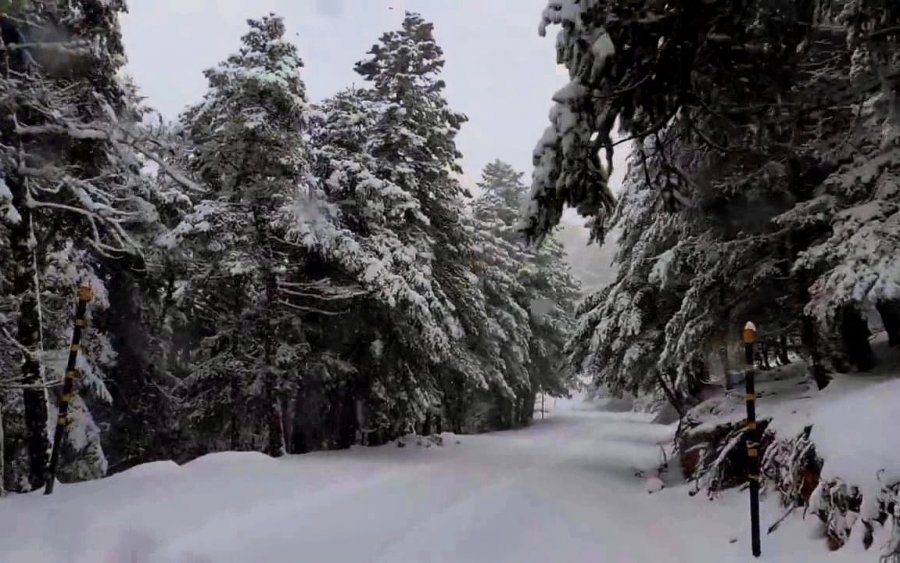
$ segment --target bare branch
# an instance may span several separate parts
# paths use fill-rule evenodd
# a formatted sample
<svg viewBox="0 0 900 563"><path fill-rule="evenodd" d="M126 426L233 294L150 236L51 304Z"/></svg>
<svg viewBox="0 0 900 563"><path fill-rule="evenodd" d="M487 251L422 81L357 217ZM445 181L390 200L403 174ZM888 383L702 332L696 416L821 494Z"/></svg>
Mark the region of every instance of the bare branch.
<svg viewBox="0 0 900 563"><path fill-rule="evenodd" d="M280 304L296 310L309 313L320 314L328 316L340 316L349 312L349 310L337 311L329 311L312 307L297 305L284 300L279 300L278 303Z"/></svg>
<svg viewBox="0 0 900 563"><path fill-rule="evenodd" d="M11 344L22 352L30 356L31 352L28 348L23 345L4 328L0 326L0 332Z"/></svg>
<svg viewBox="0 0 900 563"><path fill-rule="evenodd" d="M665 127L671 119L677 115L679 109L676 109L660 120L643 131L640 132L606 145L604 148L608 150L620 145L628 142L645 138L648 136L658 132Z"/></svg>
<svg viewBox="0 0 900 563"><path fill-rule="evenodd" d="M168 164L165 160L154 153L141 147L136 141L128 145L130 146L155 163L171 178L181 186L189 190L202 193L206 191L198 184L194 182L178 170Z"/></svg>
<svg viewBox="0 0 900 563"><path fill-rule="evenodd" d="M161 157L145 147L141 146L141 142L150 142L149 140L120 125L116 124L117 130L110 130L108 123L96 122L84 124L65 120L64 125L52 124L25 126L16 123L15 133L21 135L33 135L54 134L67 135L76 139L106 140L128 146L154 162L172 179L186 189L197 192L206 192L201 186L190 179L180 171L170 165Z"/></svg>

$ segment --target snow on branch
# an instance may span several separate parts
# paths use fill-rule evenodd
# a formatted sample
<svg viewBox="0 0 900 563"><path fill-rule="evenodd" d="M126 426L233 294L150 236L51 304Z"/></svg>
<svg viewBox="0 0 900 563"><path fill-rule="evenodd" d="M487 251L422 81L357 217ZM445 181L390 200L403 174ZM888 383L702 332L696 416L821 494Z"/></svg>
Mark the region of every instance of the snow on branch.
<svg viewBox="0 0 900 563"><path fill-rule="evenodd" d="M132 128L117 124L112 124L105 122L97 122L83 123L71 120L63 120L62 124L22 125L16 121L14 130L16 134L23 136L38 136L50 134L66 135L74 139L89 140L103 140L128 146L156 163L165 174L186 189L196 192L206 192L203 188L150 149L142 145L153 141L145 135L137 134Z"/></svg>

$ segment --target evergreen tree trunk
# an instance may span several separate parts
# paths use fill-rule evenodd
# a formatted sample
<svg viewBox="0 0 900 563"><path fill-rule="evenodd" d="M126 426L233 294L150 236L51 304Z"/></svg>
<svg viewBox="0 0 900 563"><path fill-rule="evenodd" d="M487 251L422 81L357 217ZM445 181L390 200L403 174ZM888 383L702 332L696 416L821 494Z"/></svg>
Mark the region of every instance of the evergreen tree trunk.
<svg viewBox="0 0 900 563"><path fill-rule="evenodd" d="M882 320L886 332L887 332L890 346L900 346L900 301L895 300L893 301L880 301L876 304L876 308Z"/></svg>
<svg viewBox="0 0 900 563"><path fill-rule="evenodd" d="M5 468L5 437L4 426L3 407L2 394L0 394L0 498L6 495L5 484L6 473Z"/></svg>
<svg viewBox="0 0 900 563"><path fill-rule="evenodd" d="M444 391L444 412L451 432L457 434L462 434L463 430L463 424L466 414L466 404L467 398L465 384L461 377L455 375L450 378L449 385L449 389Z"/></svg>
<svg viewBox="0 0 900 563"><path fill-rule="evenodd" d="M526 426L532 423L537 396L533 390L529 390L523 398L523 404L521 414L521 425Z"/></svg>
<svg viewBox="0 0 900 563"><path fill-rule="evenodd" d="M781 335L779 338L779 342L777 356L778 361L780 364L785 366L790 364L790 360L788 354L788 341L786 335Z"/></svg>
<svg viewBox="0 0 900 563"><path fill-rule="evenodd" d="M342 404L337 446L339 449L346 449L351 447L354 443L357 431L355 406L356 408L356 403L352 385L348 385L341 399Z"/></svg>
<svg viewBox="0 0 900 563"><path fill-rule="evenodd" d="M826 368L823 363L819 346L819 339L814 320L808 316L803 316L801 324L801 344L806 349L810 359L809 372L812 378L820 391L827 386L831 379Z"/></svg>
<svg viewBox="0 0 900 563"><path fill-rule="evenodd" d="M277 375L271 368L267 368L265 376L265 390L264 395L268 409L267 417L268 423L268 441L266 451L267 454L273 457L280 457L286 454L286 447L284 439L284 431L281 411L278 399L277 386Z"/></svg>
<svg viewBox="0 0 900 563"><path fill-rule="evenodd" d="M663 391L670 403L679 415L679 419L683 419L686 415L686 411L684 403L678 395L677 391L675 390L674 381L671 389L667 384L665 378L661 372L657 370L654 370L656 374L658 381L660 387Z"/></svg>
<svg viewBox="0 0 900 563"><path fill-rule="evenodd" d="M294 433L295 429L293 423L295 414L296 402L287 397L282 396L279 400L281 419L281 424L284 434L285 453L293 453L291 449L294 442Z"/></svg>
<svg viewBox="0 0 900 563"><path fill-rule="evenodd" d="M286 454L285 434L278 390L278 376L275 364L276 337L273 320L275 314L277 294L277 281L274 269L274 254L266 222L268 218L258 202L253 208L253 215L259 250L262 254L261 267L266 300L263 310L263 337L264 359L266 374L266 392L268 428L268 442L267 453L275 458Z"/></svg>
<svg viewBox="0 0 900 563"><path fill-rule="evenodd" d="M110 336L110 343L117 354L116 363L109 376L114 385L109 419L111 428L104 441L104 449L111 466L123 463L139 463L163 457L167 454L155 448L154 441L160 434L148 428L147 414L149 410L164 418L165 411L160 404L152 405L154 394L151 387L155 374L165 373L166 368L155 371L154 360L155 344L147 329L152 323L142 301L141 283L147 284L146 278L136 277L121 259L110 273L108 286L109 314L95 316L94 325Z"/></svg>
<svg viewBox="0 0 900 563"><path fill-rule="evenodd" d="M26 188L11 178L6 179L13 196L12 204L20 212L21 220L9 229L10 242L14 267L13 293L19 305L17 329L17 341L29 351L23 354L22 374L24 414L29 467L28 479L32 490L41 488L44 484L50 444L47 431L48 417L47 399L41 376L40 365L33 351L38 349L40 344L40 314L34 282L36 275L30 240L32 213L26 202Z"/></svg>
<svg viewBox="0 0 900 563"><path fill-rule="evenodd" d="M179 362L180 350L184 345L181 338L177 338L176 334L179 329L176 325L176 320L172 318L171 314L175 309L176 276L174 272L171 268L167 268L166 279L164 288L165 290L161 314L161 332L167 344L163 349L166 368L169 373L177 373L179 370Z"/></svg>
<svg viewBox="0 0 900 563"><path fill-rule="evenodd" d="M231 401L230 418L230 450L235 451L239 450L240 441L239 430L239 423L238 408L240 395L239 384L237 374L232 373L230 376L230 397Z"/></svg>
<svg viewBox="0 0 900 563"><path fill-rule="evenodd" d="M732 379L730 360L727 347L723 346L719 348L719 357L721 365L722 365L724 386L726 390L730 390L733 384Z"/></svg>
<svg viewBox="0 0 900 563"><path fill-rule="evenodd" d="M433 433L432 428L432 416L431 412L426 412L424 420L422 424L422 429L421 434L424 436L429 436Z"/></svg>
<svg viewBox="0 0 900 563"><path fill-rule="evenodd" d="M241 387L241 381L244 376L243 372L237 373L232 372L227 374L230 381L230 437L231 443L230 450L239 451L244 449L241 439L241 424L242 418L239 410L244 406ZM241 284L235 279L232 290L234 318L230 320L233 324L230 345L232 358L238 358L240 350L241 326L243 305Z"/></svg>
<svg viewBox="0 0 900 563"><path fill-rule="evenodd" d="M368 446L368 430L369 426L367 412L367 406L363 398L366 388L361 385L362 379L355 381L353 386L354 394L354 423L358 431L358 439L359 445Z"/></svg>
<svg viewBox="0 0 900 563"><path fill-rule="evenodd" d="M867 371L874 367L876 363L869 341L870 332L866 320L857 308L851 304L843 307L839 313L839 331L844 353L851 364L859 371Z"/></svg>

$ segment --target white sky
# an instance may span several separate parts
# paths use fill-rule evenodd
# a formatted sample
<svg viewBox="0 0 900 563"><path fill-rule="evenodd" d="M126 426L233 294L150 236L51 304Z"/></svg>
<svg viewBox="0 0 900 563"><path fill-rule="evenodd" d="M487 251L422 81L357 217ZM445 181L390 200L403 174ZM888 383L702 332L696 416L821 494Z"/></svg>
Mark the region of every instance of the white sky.
<svg viewBox="0 0 900 563"><path fill-rule="evenodd" d="M485 164L499 157L530 176L532 151L546 125L552 94L565 84L565 77L556 69L553 33L541 39L536 31L545 0L129 0L130 13L121 21L129 61L128 70L152 105L173 120L185 106L199 100L207 87L202 71L224 59L237 48L248 17L259 17L271 11L285 17L289 38L297 44L306 65L303 75L311 99L316 102L355 82L362 82L352 69L384 31L398 27L405 10L416 11L435 23L437 40L445 50L446 95L453 108L470 116L459 138L467 177L476 179Z"/></svg>
<svg viewBox="0 0 900 563"><path fill-rule="evenodd" d="M319 101L360 80L353 67L385 31L398 28L405 10L416 11L435 24L436 39L445 51L446 95L452 107L470 117L457 140L464 155L464 184L472 188L485 164L499 157L525 173L526 184L530 182L533 149L547 125L552 95L568 81L555 62L555 28L543 39L536 32L546 0L128 0L130 13L123 17L122 26L129 63L127 69L151 104L168 119L175 119L185 106L200 100L208 86L202 72L235 52L246 29L246 20L274 12L284 17L289 37L298 47L306 65L303 75L311 101ZM567 244L573 264L589 264L592 269L607 270L609 249L584 248L583 244ZM624 151L617 151L614 190L624 170ZM565 217L568 223L580 226L584 223L571 209ZM585 229L575 229L579 236L588 237Z"/></svg>

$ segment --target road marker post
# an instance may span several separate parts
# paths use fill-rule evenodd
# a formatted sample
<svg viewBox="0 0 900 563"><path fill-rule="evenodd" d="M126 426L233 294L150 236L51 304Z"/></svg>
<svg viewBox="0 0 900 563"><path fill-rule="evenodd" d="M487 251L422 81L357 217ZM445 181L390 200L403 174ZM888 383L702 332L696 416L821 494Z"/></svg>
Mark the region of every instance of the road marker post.
<svg viewBox="0 0 900 563"><path fill-rule="evenodd" d="M761 556L759 500L760 477L760 445L759 432L756 419L755 400L756 402L754 359L754 343L756 339L756 326L751 322L747 322L742 331L742 339L745 346L746 361L750 367L745 371L746 403L747 416L746 424L748 471L751 517L751 532L752 552L755 558Z"/></svg>
<svg viewBox="0 0 900 563"><path fill-rule="evenodd" d="M64 379L62 395L59 400L58 413L44 493L46 495L51 495L54 489L62 442L65 436L66 428L70 422L68 415L69 407L75 393L75 381L80 375L76 368L77 355L80 350L83 331L87 327L86 314L88 304L93 298L93 291L88 285L79 287L73 332Z"/></svg>

